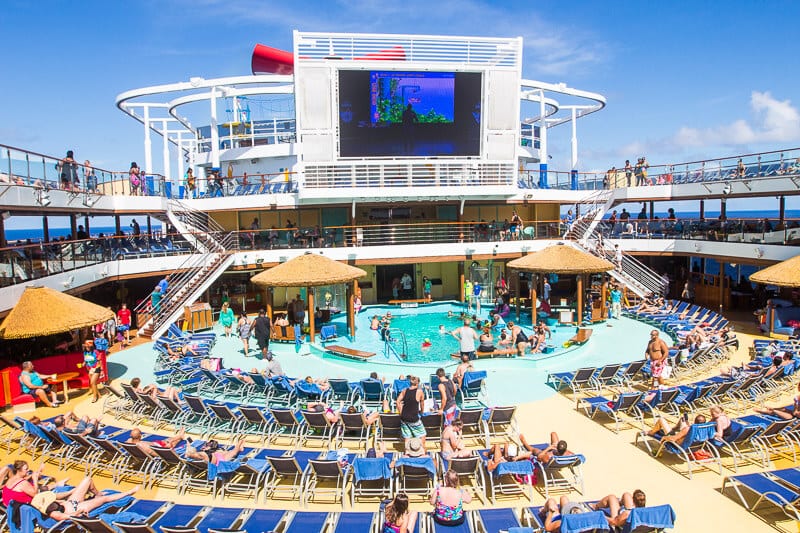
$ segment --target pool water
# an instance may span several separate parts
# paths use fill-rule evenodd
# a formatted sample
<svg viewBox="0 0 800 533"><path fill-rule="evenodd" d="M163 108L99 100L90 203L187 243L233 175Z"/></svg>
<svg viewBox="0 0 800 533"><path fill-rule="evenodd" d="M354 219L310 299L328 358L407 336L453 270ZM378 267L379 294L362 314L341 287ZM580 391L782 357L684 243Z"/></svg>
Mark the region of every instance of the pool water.
<svg viewBox="0 0 800 533"><path fill-rule="evenodd" d="M593 325L593 335L587 344L560 351L547 358L527 356L523 358L480 360L473 362L477 370L487 370L488 378L486 382L490 405L511 405L548 398L555 391L545 384L548 373L573 370L582 367L628 362L642 359L652 326L626 318ZM370 330L368 322L365 327L362 321L378 312L376 307L372 307L357 317L358 332L354 343L343 336L336 340L337 344L362 350L375 351L377 355L368 361L351 361L327 354L320 347L303 344L297 352L294 344L270 344L287 375L294 377L337 377L357 381L375 371L389 382L400 375L416 374L426 383L437 367L443 367L449 372L453 372L458 363L448 355L459 349L455 338L431 338L435 345L441 343L441 351L431 351L423 355L420 349L408 349L416 360L401 361L392 355L385 357L377 332ZM140 377L144 383L154 383L153 366L155 356L151 342L120 352L113 351L109 360L109 371L113 379ZM217 324L214 329L219 337L212 354L223 359L224 368L263 369L266 363L257 358L254 347L249 357L245 357L241 342L237 337L221 338L222 331ZM403 311L415 312L420 316L428 315L422 322L433 326L436 333L441 322L450 330L458 326L459 320L446 321L449 303ZM554 330L554 338L549 342L560 343L563 336L574 335L575 327L559 327ZM344 318L339 314L337 327L340 333L345 331ZM427 334L411 330L410 334L420 341ZM395 307L383 307L394 315L401 311ZM672 341L662 333L662 337L669 345Z"/></svg>

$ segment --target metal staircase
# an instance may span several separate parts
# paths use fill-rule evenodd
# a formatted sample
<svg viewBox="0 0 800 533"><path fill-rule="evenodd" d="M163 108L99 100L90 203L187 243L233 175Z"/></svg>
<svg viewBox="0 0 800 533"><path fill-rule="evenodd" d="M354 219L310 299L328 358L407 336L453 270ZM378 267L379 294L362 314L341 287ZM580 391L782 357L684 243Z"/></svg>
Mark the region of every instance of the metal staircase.
<svg viewBox="0 0 800 533"><path fill-rule="evenodd" d="M610 275L640 297L657 296L663 296L667 289L661 276L640 261L628 254L622 254L622 260L619 264L615 259L616 252L613 246L603 238L600 224L605 214L613 203L613 195L608 191L601 191L588 197L578 204L587 208L582 210L585 214L578 218L565 232L564 238L571 241L585 251L606 259L615 264L615 268Z"/></svg>
<svg viewBox="0 0 800 533"><path fill-rule="evenodd" d="M232 264L234 257L233 253L238 249L238 240L236 234L225 230L205 213L195 210L176 200L170 200L168 204L167 215L169 221L195 249L195 253L189 256L171 277L167 294L162 298L158 310L153 310L149 296L135 308L140 336L154 338L163 334L169 326L181 316L185 306L194 303L223 272Z"/></svg>
<svg viewBox="0 0 800 533"><path fill-rule="evenodd" d="M408 355L408 343L404 332L398 328L391 328L386 331L386 334L384 340L384 356L388 359L390 359L393 353L399 362L404 362Z"/></svg>

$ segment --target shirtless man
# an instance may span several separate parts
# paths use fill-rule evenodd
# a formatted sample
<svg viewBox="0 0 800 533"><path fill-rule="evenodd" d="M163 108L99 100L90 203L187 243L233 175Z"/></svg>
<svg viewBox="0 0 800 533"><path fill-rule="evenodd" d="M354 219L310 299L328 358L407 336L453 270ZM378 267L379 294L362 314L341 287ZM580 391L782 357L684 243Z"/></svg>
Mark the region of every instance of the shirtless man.
<svg viewBox="0 0 800 533"><path fill-rule="evenodd" d="M647 432L647 436L657 437L660 432L663 435L660 439L660 443L671 442L681 446L691 426L683 416L674 427L670 428L663 418L658 418L655 424L651 430ZM694 418L694 424L699 424L707 422L707 419L704 415L700 414Z"/></svg>
<svg viewBox="0 0 800 533"><path fill-rule="evenodd" d="M520 450L518 445L512 442L510 442L502 445L496 443L492 449L486 452L488 458L487 469L489 472L493 472L499 464L506 462L513 462L525 460L529 460L532 456L530 451L524 451Z"/></svg>
<svg viewBox="0 0 800 533"><path fill-rule="evenodd" d="M606 517L611 527L623 527L627 521L631 511L635 507L646 507L646 495L642 490L636 489L633 494L626 492L618 499L616 495L610 494L603 498L596 503L589 506L598 511L608 508L609 516Z"/></svg>
<svg viewBox="0 0 800 533"><path fill-rule="evenodd" d="M470 359L468 355L462 353L461 358L461 362L458 366L453 375L452 379L457 389L461 389L465 373L473 370L474 368Z"/></svg>
<svg viewBox="0 0 800 533"><path fill-rule="evenodd" d="M463 444L461 435L463 424L460 419L455 419L451 425L446 426L441 435L442 457L445 459L469 457L472 456L472 451L465 449Z"/></svg>
<svg viewBox="0 0 800 533"><path fill-rule="evenodd" d="M185 439L185 431L181 428L178 434L165 440L157 441L147 441L143 440L142 431L138 428L133 428L130 433L127 443L135 444L146 454L153 457L158 457L158 455L152 448L153 445L165 448L174 449Z"/></svg>
<svg viewBox="0 0 800 533"><path fill-rule="evenodd" d="M663 385L662 373L667 363L667 358L669 349L667 345L659 336L659 331L655 329L651 331L651 337L648 343L645 354L650 361L651 367L651 372L653 379L653 387L657 385Z"/></svg>
<svg viewBox="0 0 800 533"><path fill-rule="evenodd" d="M524 448L525 448L530 452L532 456L536 457L541 463L546 464L555 456L571 455L573 453L568 450L567 441L561 440L556 432L551 432L550 437L550 444L543 449L536 448L527 443L524 435L520 434L520 440Z"/></svg>

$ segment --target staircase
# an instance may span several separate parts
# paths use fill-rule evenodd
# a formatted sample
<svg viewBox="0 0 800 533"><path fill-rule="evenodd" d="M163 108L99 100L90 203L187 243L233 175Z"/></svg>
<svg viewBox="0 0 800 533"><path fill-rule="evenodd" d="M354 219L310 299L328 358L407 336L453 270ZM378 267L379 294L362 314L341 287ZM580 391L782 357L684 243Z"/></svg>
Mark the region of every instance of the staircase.
<svg viewBox="0 0 800 533"><path fill-rule="evenodd" d="M195 249L195 253L189 256L171 277L166 297L162 298L159 311L153 312L149 296L134 309L139 327L138 334L145 337L154 338L163 334L171 324L183 314L184 306L194 303L225 270L233 263L234 253L238 248L237 234L226 231L205 213L195 210L176 200L170 200L168 204L167 215L169 221Z"/></svg>
<svg viewBox="0 0 800 533"><path fill-rule="evenodd" d="M623 252L621 264L615 261L615 250L612 244L606 242L602 235L602 227L601 223L604 215L613 203L613 195L608 191L600 191L589 196L578 204L586 207L583 214L565 231L564 238L573 242L586 252L606 259L615 264L615 269L608 274L624 285L638 296L642 298L651 296L663 296L667 289L660 275L632 256Z"/></svg>

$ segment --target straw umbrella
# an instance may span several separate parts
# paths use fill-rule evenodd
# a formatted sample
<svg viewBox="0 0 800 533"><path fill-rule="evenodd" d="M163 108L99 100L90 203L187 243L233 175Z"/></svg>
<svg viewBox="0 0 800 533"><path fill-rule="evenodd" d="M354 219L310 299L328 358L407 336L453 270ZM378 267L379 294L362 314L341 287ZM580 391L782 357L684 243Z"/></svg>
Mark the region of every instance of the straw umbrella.
<svg viewBox="0 0 800 533"><path fill-rule="evenodd" d="M347 290L348 324L351 336L355 335L352 282L367 275L364 270L331 259L322 255L308 253L296 257L253 276L250 280L255 284L270 287L312 287L344 283L348 283ZM311 342L315 337L314 296L312 291L308 290L308 310ZM271 295L268 291L268 304L271 308Z"/></svg>
<svg viewBox="0 0 800 533"><path fill-rule="evenodd" d="M800 255L773 265L757 272L751 275L749 279L752 282L768 285L774 285L782 287L800 287ZM769 335L773 334L775 314L773 311L767 318L769 323Z"/></svg>
<svg viewBox="0 0 800 533"><path fill-rule="evenodd" d="M114 317L113 312L109 309L47 287L37 286L28 286L17 303L0 326L0 337L7 339L20 339L51 335L98 324Z"/></svg>
<svg viewBox="0 0 800 533"><path fill-rule="evenodd" d="M578 288L577 293L578 317L578 324L582 321L582 303L583 276L589 274L607 272L614 269L614 264L604 259L582 251L571 245L559 244L549 246L537 252L516 259L508 263L508 267L516 270L540 274L547 273L555 273L563 275L576 275ZM532 297L532 324L536 324L536 311L535 307L536 295L535 288ZM517 300L519 307L519 298Z"/></svg>
<svg viewBox="0 0 800 533"><path fill-rule="evenodd" d="M755 283L785 287L800 287L800 254L790 259L781 262L766 268L755 273L750 276L750 281Z"/></svg>

